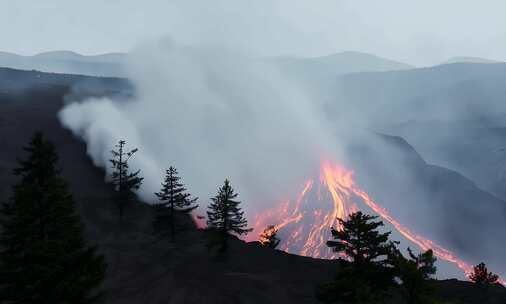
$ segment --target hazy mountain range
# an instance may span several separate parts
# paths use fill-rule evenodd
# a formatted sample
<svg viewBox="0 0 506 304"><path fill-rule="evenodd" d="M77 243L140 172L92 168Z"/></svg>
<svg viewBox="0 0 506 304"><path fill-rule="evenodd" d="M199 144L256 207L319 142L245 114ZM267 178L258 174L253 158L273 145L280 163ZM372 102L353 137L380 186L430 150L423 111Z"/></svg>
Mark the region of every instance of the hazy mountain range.
<svg viewBox="0 0 506 304"><path fill-rule="evenodd" d="M36 70L46 72L87 75L91 76L122 77L126 76L125 69L126 60L128 55L125 53L112 53L88 56L69 51L54 51L42 53L32 56L24 56L11 53L0 52L0 67L5 67L24 70ZM401 70L413 68L413 66L369 54L357 52L343 52L321 57L307 58L301 58L281 57L262 59L273 63L288 72L301 75L309 75L327 77L334 75L358 72L367 72L380 71Z"/></svg>
<svg viewBox="0 0 506 304"><path fill-rule="evenodd" d="M26 56L5 52L0 52L0 67L4 67L16 69L58 73L108 77L126 77L125 65L128 53L110 53L95 55L83 55L75 52L62 50L41 53L31 56ZM348 51L317 57L288 57L284 56L267 58L262 59L275 65L284 71L299 78L324 79L338 75L365 72L380 72L406 70L416 68L413 65L380 57L375 55L361 52ZM500 62L482 57L452 57L440 64L467 63L496 63Z"/></svg>
<svg viewBox="0 0 506 304"><path fill-rule="evenodd" d="M42 53L32 56L24 56L11 53L0 52L0 66L5 67L24 70L36 70L45 72L49 72L71 74L78 74L94 76L104 76L108 77L121 76L125 75L124 67L126 59L126 54L122 53L113 53L90 56L86 56L70 51L55 51Z"/></svg>
<svg viewBox="0 0 506 304"><path fill-rule="evenodd" d="M281 57L271 58L269 60L289 74L304 78L332 78L338 75L362 72L374 72L391 71L412 69L415 66L383 58L370 54L358 52L342 52L325 56L308 58Z"/></svg>

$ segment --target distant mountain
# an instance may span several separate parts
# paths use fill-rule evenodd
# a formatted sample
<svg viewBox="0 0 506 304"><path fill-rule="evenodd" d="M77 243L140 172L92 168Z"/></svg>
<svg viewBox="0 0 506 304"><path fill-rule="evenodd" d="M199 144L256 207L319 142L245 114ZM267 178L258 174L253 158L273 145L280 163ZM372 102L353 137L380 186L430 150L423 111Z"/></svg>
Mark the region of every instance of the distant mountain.
<svg viewBox="0 0 506 304"><path fill-rule="evenodd" d="M340 75L329 81L314 83L325 104L326 112L330 118L337 122L340 118L353 119L358 123L366 118L368 126L372 123L378 125L400 123L408 121L444 121L458 119L464 120L493 115L506 112L506 63L491 64L457 63L426 68L398 71L363 73Z"/></svg>
<svg viewBox="0 0 506 304"><path fill-rule="evenodd" d="M390 128L394 132L410 141L419 152L430 157L431 162L455 169L476 182L480 188L506 200L506 114L502 113L494 117L489 117L485 119L465 120L443 123L439 122L423 122L411 121Z"/></svg>
<svg viewBox="0 0 506 304"><path fill-rule="evenodd" d="M453 57L442 63L443 64L463 63L480 63L484 64L493 63L498 63L502 61L498 61L485 58L477 57L467 57L463 56L461 57Z"/></svg>
<svg viewBox="0 0 506 304"><path fill-rule="evenodd" d="M370 54L358 52L350 52L343 52L320 57L304 58L282 57L271 58L270 60L280 67L284 71L297 76L301 76L305 78L326 78L344 74L363 72L372 72L391 71L406 70L414 68L413 66L403 63L383 58Z"/></svg>
<svg viewBox="0 0 506 304"><path fill-rule="evenodd" d="M79 61L88 62L94 62L115 63L119 63L124 64L127 53L108 53L96 55L89 55L85 56L71 51L51 51L37 54L31 57L40 59L61 60Z"/></svg>
<svg viewBox="0 0 506 304"><path fill-rule="evenodd" d="M0 68L0 103L4 94L22 94L23 92L38 89L48 89L49 87L70 88L67 93L67 97L81 94L86 90L88 95L106 95L131 94L133 88L130 82L124 78L102 77L93 77L78 75L71 75L52 73L47 73L36 71L25 71L7 68ZM113 92L111 92L111 88L114 88Z"/></svg>
<svg viewBox="0 0 506 304"><path fill-rule="evenodd" d="M77 74L93 76L114 77L125 76L125 70L126 54L122 53L111 53L98 55L88 56L69 51L53 51L38 54L33 56L23 56L11 53L4 52L0 52L0 67L4 67L25 70L36 70L44 72L49 72L71 74Z"/></svg>
<svg viewBox="0 0 506 304"><path fill-rule="evenodd" d="M24 56L0 51L0 67L4 67L25 70L36 70L44 72L52 72L70 74L79 74L91 76L122 77L126 76L125 69L127 53L115 53L87 56L70 51L50 51L31 56ZM393 71L410 69L414 66L372 55L358 52L344 52L321 57L305 58L279 57L265 59L290 75L304 79L321 80L330 79L337 75L352 73L363 72Z"/></svg>

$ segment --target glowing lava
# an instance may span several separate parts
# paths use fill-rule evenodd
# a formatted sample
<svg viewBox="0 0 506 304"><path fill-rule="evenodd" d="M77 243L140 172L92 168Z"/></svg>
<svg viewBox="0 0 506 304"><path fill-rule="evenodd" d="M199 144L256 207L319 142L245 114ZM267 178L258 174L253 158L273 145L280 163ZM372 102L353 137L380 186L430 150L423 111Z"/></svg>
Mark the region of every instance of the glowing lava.
<svg viewBox="0 0 506 304"><path fill-rule="evenodd" d="M451 251L418 234L411 231L402 225L385 209L381 207L369 197L367 193L360 189L353 181L353 172L341 166L327 161L322 164L320 174L320 182L317 186L312 178L306 182L303 189L294 201L286 201L276 208L257 215L255 222L255 231L261 231L269 225L275 225L276 229L284 233L279 249L291 253L318 258L333 258L337 255L326 246L326 242L331 239L330 226L339 229L337 218L344 219L351 213L359 210L356 201L363 203L396 229L400 234L423 250L433 249L435 255L440 259L454 264L464 271L467 277L472 270L472 266L461 260ZM328 202L332 202L332 206L328 206Z"/></svg>

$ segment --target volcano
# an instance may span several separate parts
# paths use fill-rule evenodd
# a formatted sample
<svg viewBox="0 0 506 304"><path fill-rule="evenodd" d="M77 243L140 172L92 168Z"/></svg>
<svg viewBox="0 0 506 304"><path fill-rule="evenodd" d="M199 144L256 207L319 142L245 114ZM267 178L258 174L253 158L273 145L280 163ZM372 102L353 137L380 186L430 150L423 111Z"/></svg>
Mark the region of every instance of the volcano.
<svg viewBox="0 0 506 304"><path fill-rule="evenodd" d="M345 219L352 213L360 210L377 215L384 221L388 223L401 235L408 241L424 251L432 249L437 257L442 260L453 264L459 268L468 276L472 270L472 266L461 259L452 251L438 244L434 241L414 232L394 218L389 211L378 204L363 190L356 184L353 178L353 171L341 165L326 160L321 166L319 179L310 179L306 181L302 190L295 199L285 201L274 208L258 214L255 220L255 231L260 231L270 225L274 225L276 230L280 231L281 239L280 249L286 252L316 258L331 259L337 257L337 253L332 251L325 243L332 238L330 228L340 229L338 219Z"/></svg>

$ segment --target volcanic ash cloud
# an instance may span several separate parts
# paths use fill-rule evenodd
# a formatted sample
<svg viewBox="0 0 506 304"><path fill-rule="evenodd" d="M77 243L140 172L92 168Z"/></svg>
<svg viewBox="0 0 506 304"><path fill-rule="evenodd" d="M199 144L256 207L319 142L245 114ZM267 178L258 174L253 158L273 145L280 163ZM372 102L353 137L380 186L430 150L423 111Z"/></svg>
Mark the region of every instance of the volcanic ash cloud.
<svg viewBox="0 0 506 304"><path fill-rule="evenodd" d="M130 78L135 87L135 97L129 100L118 101L105 98L94 98L70 103L60 112L60 118L64 126L86 141L89 155L96 164L109 170L110 150L119 139L125 139L130 147L139 147L138 151L130 166L141 169L146 182L138 194L149 203L153 198L152 193L158 190L164 169L170 165L178 167L189 189L202 198L201 205L207 205L207 199L212 196L225 178L230 178L233 185L240 194L248 212L256 211L291 193L311 175L317 174L322 156L337 153L331 133L316 105L295 82L291 81L266 61L253 58L232 50L181 46L169 40L148 42L134 50L130 56L129 67Z"/></svg>

